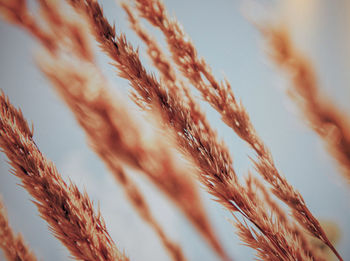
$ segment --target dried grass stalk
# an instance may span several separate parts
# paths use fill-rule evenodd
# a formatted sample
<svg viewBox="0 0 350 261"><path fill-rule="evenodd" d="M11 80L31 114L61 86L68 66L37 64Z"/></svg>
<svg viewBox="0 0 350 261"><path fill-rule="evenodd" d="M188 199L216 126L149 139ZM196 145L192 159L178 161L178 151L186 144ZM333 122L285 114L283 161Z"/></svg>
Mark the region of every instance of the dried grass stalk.
<svg viewBox="0 0 350 261"><path fill-rule="evenodd" d="M158 104L154 103L156 107L159 104L166 106L169 97L164 88L160 86L155 77L148 75L141 63L137 54L126 40L124 35L116 36L114 27L110 25L104 16L102 10L97 2L93 1L75 1L68 1L79 11L84 13L87 17L91 25L93 33L101 47L113 60L119 71L121 77L128 79L139 95L143 95L148 97L148 102L145 102L142 97L144 107L149 107L149 103L153 103L153 99L157 99ZM164 176L159 176L159 178L153 179L156 184L163 183L163 192L165 187L168 195L172 198L185 213L195 226L210 243L215 250L225 259L227 258L204 212L201 204L191 204L189 199L196 197L193 189L189 190L189 185L186 185L190 179L189 177L182 177L172 182ZM152 176L155 173L168 173L167 176L171 174L173 167L171 159L165 151L161 151L159 146L157 154L161 155L159 163L163 164L163 170L152 171L146 170L153 164L146 164L143 167L145 172ZM146 154L150 156L149 160L156 157L151 157L156 152L150 152ZM179 189L184 190L181 194Z"/></svg>
<svg viewBox="0 0 350 261"><path fill-rule="evenodd" d="M147 74L132 47L128 44L123 36L116 38L114 30L105 19L97 2L89 2L73 1L73 5L87 14L94 30L96 38L100 41L101 46L116 62L123 77L128 79L138 93L139 99L145 106L154 111L160 111L164 121L176 131L178 141L182 146L183 152L190 154L201 171L200 178L210 193L228 209L233 212L239 212L258 229L262 240L257 247L274 254L280 260L316 260L309 251L301 248L300 240L290 231L286 228L278 230L281 221L276 218L269 220L269 213L254 193L247 193L247 188L239 184L235 173L232 167L232 161L224 144L218 140L216 134L210 127L194 101L186 90L187 99L183 100L176 81L169 85L169 90L162 87L155 78ZM86 124L95 135L91 134L90 142L94 143L100 133L107 141L116 142L118 138L122 141L130 141L126 132L121 129L110 131L111 127L122 126L128 120L114 117L116 112L116 105L108 100L110 93L103 94L105 90L94 92L88 89L82 94L82 86L88 82L88 86L95 86L99 79L86 77L95 75L90 67L81 67L77 70L65 61L55 60L56 66L52 60L43 68L56 84L67 102L73 107L77 117L81 124ZM146 148L146 155L156 155L145 146L133 147L121 142L121 147L104 147L106 143L95 145L99 151L113 167L117 168L121 156L132 165L144 170L147 174L151 174L149 162L145 163L141 152L129 154L132 149ZM218 252L223 256L221 248L209 233L204 230L209 226L204 224L202 231L212 243ZM90 120L96 117L105 117L105 119L97 122L109 123L106 129L96 125L96 121ZM135 143L144 144L142 137ZM165 77L169 83L173 82L169 77ZM63 88L64 85L72 87L76 88ZM161 178L155 176L155 180Z"/></svg>
<svg viewBox="0 0 350 261"><path fill-rule="evenodd" d="M255 225L270 245L263 245L259 247L273 247L274 251L278 253L279 260L309 260L309 257L316 261L316 258L310 257L311 253L307 252L301 246L298 239L294 240L287 240L289 231L282 229L277 234L278 223L268 222L268 212L258 204L259 200L255 201L246 196L246 188L238 183L236 175L232 167L232 161L224 144L218 140L215 132L206 125L204 114L195 114L199 112L180 96L174 82L167 90L152 76L148 74L140 62L138 54L126 40L124 36L116 36L114 29L105 18L101 9L97 2L89 2L73 1L73 6L79 10L83 10L90 22L94 33L103 50L112 58L121 76L129 80L132 86L137 92L139 100L145 108L161 113L164 122L176 132L176 137L185 155L191 155L200 171L200 179L210 193L231 212L239 212L253 224Z"/></svg>
<svg viewBox="0 0 350 261"><path fill-rule="evenodd" d="M195 171L185 167L181 167L174 158L174 153L169 149L170 144L162 140L151 130L145 126L141 128L142 123L134 120L134 116L129 113L127 107L111 93L97 68L92 64L82 64L75 66L70 62L55 58L46 64L43 59L41 68L51 80L75 114L78 121L86 132L91 145L98 154L113 171L118 180L120 173L119 165L121 160L141 170L175 203L198 228L208 234L213 233L206 215L195 184L192 180L184 175L190 171ZM144 218L155 230L167 249L175 260L186 260L179 246L171 241L165 234L152 216L144 201L143 208L140 212L148 213ZM133 194L141 198L141 193L134 190ZM128 179L128 185L135 189L135 185ZM132 192L126 188L128 194ZM101 123L96 126L96 122ZM150 135L146 135L147 131Z"/></svg>
<svg viewBox="0 0 350 261"><path fill-rule="evenodd" d="M0 246L4 253L7 260L10 261L36 261L37 259L34 253L33 253L25 242L21 234L16 234L10 226L6 210L4 204L0 198Z"/></svg>
<svg viewBox="0 0 350 261"><path fill-rule="evenodd" d="M175 71L172 68L170 62L169 62L159 46L149 34L142 26L138 20L135 16L132 10L128 4L124 3L123 2L122 6L128 15L130 23L132 28L137 34L145 43L147 46L147 52L150 57L152 61L154 66L158 69L162 77L166 82L170 86L177 82L178 82ZM276 215L279 220L278 222L283 225L287 227L289 233L294 235L299 240L302 247L301 249L306 249L305 254L310 253L311 256L317 256L308 244L305 236L303 232L299 230L296 226L291 226L287 217L283 211L278 205L277 203L273 201L268 193L265 189L263 185L255 178L249 175L249 179L248 183L251 191L252 191L251 184L254 183L257 187L259 186L261 191L265 198L268 202L269 208L273 210L273 214ZM182 89L186 90L187 94L189 92L188 88L181 83L178 84L182 84ZM274 258L280 258L280 255L276 255L276 252L274 252ZM188 95L189 101L190 99L192 103L196 102ZM262 247L253 247L259 251ZM310 259L310 256L305 257ZM319 260L323 260L322 259L318 257Z"/></svg>
<svg viewBox="0 0 350 261"><path fill-rule="evenodd" d="M171 86L174 82L180 84L182 89L189 93L187 86L180 82L177 78L176 72L172 68L171 63L163 52L160 47L141 24L128 4L124 2L122 5L128 16L132 28L142 40L143 40L147 47L147 52L153 63L160 73L161 77ZM263 184L250 173L246 181L248 190L250 194L255 193L264 197L266 209L271 209L277 223L286 227L289 233L294 235L299 241L301 248L305 250L306 258L315 257L319 260L323 260L315 252L309 244L306 236L304 232L300 230L297 226L290 221L282 208L273 200ZM269 247L267 251L263 248L256 246L253 247L259 252L258 258L269 259L278 259L279 257L275 251L268 251L272 249ZM238 221L238 230L242 231L242 226L247 225ZM247 246L249 244L242 235L240 231L239 234L243 240L243 242L247 242ZM194 103L195 103L190 94L186 97ZM263 240L264 236L260 234L260 239ZM260 193L254 192L258 189ZM261 246L258 241L256 243ZM306 255L310 252L310 256ZM268 256L265 252L269 253Z"/></svg>
<svg viewBox="0 0 350 261"><path fill-rule="evenodd" d="M95 68L97 75L101 74L93 64L93 54L90 48L86 34L83 29L83 25L78 21L72 21L65 19L60 12L60 8L55 2L43 0L39 0L41 12L42 16L49 26L53 34L48 34L47 38L54 41L58 36L55 48L47 48L48 53L46 53L48 59L41 61L43 69L47 74L51 67L53 72L63 78L70 76L64 75L66 71L60 73L60 66L55 67L54 62L49 62L50 58L61 59L63 54L74 54L69 57L73 60L69 62L65 61L65 68L71 68L74 73L78 68L73 66L74 60L82 62L87 67ZM107 151L106 155L100 155L107 165L112 171L116 179L121 185L129 200L143 219L153 228L168 252L175 261L185 261L186 259L180 247L169 238L165 233L162 228L153 216L149 207L143 195L136 185L126 174L117 160L113 161ZM94 82L87 79L82 86L81 92L88 91L92 91L94 87ZM37 21L29 14L28 10L21 11L34 22ZM84 74L72 73L70 77L76 76L76 78L82 77ZM20 25L32 33L25 23ZM37 34L33 34L38 40L42 40ZM72 110L75 108L74 104L70 103ZM86 87L89 83L93 86ZM69 83L65 87L69 89ZM13 10L14 14L18 11ZM73 79L71 83L75 83ZM69 100L70 97L65 98Z"/></svg>
<svg viewBox="0 0 350 261"><path fill-rule="evenodd" d="M107 231L104 221L99 211L96 213L93 208L91 201L86 193L81 193L73 183L68 184L64 182L53 163L44 157L32 139L33 133L29 127L20 110L15 109L2 92L0 99L0 147L7 156L12 167L13 174L20 178L23 186L32 196L36 200L35 203L43 219L46 220L55 236L67 247L73 257L80 260L129 260L126 256L118 250Z"/></svg>
<svg viewBox="0 0 350 261"><path fill-rule="evenodd" d="M212 73L210 67L203 58L199 58L195 47L176 20L170 18L162 2L158 0L135 0L137 8L141 16L145 18L153 25L159 28L164 34L173 58L179 69L188 80L201 92L203 99L207 101L212 107L220 113L224 122L235 131L238 136L248 143L257 154L258 159L253 161L256 169L267 182L271 185L271 189L276 196L283 201L291 208L293 217L306 229L316 237L323 241L337 256L339 260L343 260L329 240L317 219L313 216L300 193L280 174L276 167L271 154L269 150L261 139L257 134L255 129L251 122L247 112L241 103L237 102L231 87L227 81L222 83L218 82Z"/></svg>
<svg viewBox="0 0 350 261"><path fill-rule="evenodd" d="M309 125L324 141L330 153L338 162L340 168L346 180L350 183L350 123L346 115L335 106L321 91L318 86L316 76L311 64L296 48L292 42L286 29L276 29L270 28L262 31L268 41L271 55L274 62L285 70L291 76L292 85L288 92L291 98L297 103Z"/></svg>
<svg viewBox="0 0 350 261"><path fill-rule="evenodd" d="M190 170L177 162L174 154L169 148L169 144L158 137L156 133L147 126L142 127L142 122L136 120L123 103L108 89L105 81L99 77L99 72L92 66L81 64L74 66L69 62L52 57L48 62L41 60L41 68L54 85L68 105L73 111L78 122L86 132L89 143L102 160L106 163L115 176L123 185L129 197L143 217L156 231L167 248L176 260L185 260L180 248L167 237L153 218L143 197L132 182L127 178L120 168L120 163L125 162L131 166L140 170L184 212L189 219L197 225L206 228L208 222L197 190L193 181L183 175Z"/></svg>
<svg viewBox="0 0 350 261"><path fill-rule="evenodd" d="M91 62L93 61L93 56L83 30L81 25L78 21L72 22L65 19L58 10L58 6L51 1L39 0L42 15L50 26L51 29L54 34L48 34L47 38L50 39L55 37L59 37L55 47L47 49L54 55L58 53L58 49L64 49L64 50L72 53L82 59ZM138 188L125 174L122 168L116 162L112 163L108 157L104 157L106 163L112 170L117 180L122 186L129 200L143 219L153 228L167 250L170 254L173 260L181 261L186 260L182 252L181 248L168 237L153 216L146 201ZM36 22L36 21L28 12L28 10L21 11L26 14L26 16ZM25 23L20 25L32 33L32 32ZM38 40L42 40L38 34L33 34ZM39 26L37 30L42 30ZM13 10L15 14L17 11Z"/></svg>

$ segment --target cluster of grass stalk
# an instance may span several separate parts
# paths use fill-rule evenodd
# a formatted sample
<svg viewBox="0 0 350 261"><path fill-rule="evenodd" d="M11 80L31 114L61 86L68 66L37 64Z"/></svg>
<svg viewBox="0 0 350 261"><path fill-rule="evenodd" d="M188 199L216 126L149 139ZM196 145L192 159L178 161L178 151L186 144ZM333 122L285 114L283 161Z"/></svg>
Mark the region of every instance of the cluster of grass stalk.
<svg viewBox="0 0 350 261"><path fill-rule="evenodd" d="M37 40L41 51L37 58L38 66L70 110L85 133L89 145L108 168L125 193L127 199L141 218L153 229L172 260L188 260L180 245L171 238L155 218L144 195L128 173L129 166L150 180L184 215L221 260L235 260L225 252L209 219L199 194L198 180L215 201L232 214L232 222L242 243L255 250L258 260L327 260L310 241L310 236L320 241L334 253L338 260L343 260L298 190L292 186L276 166L271 152L257 132L242 102L238 101L229 82L217 79L206 60L198 54L196 48L177 20L169 16L163 3L159 0L134 0L120 3L127 15L131 27L145 44L147 53L158 76L147 70L140 59L136 47L129 42L124 34L119 34L105 16L99 3L94 0L67 0L63 3L49 0L36 0L39 10L35 16L30 11L25 0L0 0L0 11L4 20L23 29ZM64 181L54 164L45 157L35 143L32 130L20 110L14 107L3 92L0 97L0 147L6 155L15 175L34 200L41 217L46 221L56 238L67 248L75 260L128 260L128 250L120 250L109 234L101 213L95 210L88 194L80 191L74 183ZM260 26L260 30L270 49L272 59L291 76L291 97L299 102L310 127L324 140L330 153L338 163L345 180L350 181L350 128L345 116L318 91L315 73L307 59L295 49L285 30ZM199 102L191 93L191 88L198 89L202 99L213 107L220 115L223 122L252 149L255 156L251 158L251 164L255 171L239 179L233 165L233 160L227 147L210 124L200 107ZM140 109L141 118L123 102L123 97L110 86L96 62L91 42L91 36L95 39L101 51L107 54L119 77L126 79L132 88L130 97ZM21 237L14 232L9 224L4 206L0 203L0 245L8 260L38 260ZM141 22L145 20L162 32L170 54L170 58ZM71 17L64 15L69 8Z"/></svg>

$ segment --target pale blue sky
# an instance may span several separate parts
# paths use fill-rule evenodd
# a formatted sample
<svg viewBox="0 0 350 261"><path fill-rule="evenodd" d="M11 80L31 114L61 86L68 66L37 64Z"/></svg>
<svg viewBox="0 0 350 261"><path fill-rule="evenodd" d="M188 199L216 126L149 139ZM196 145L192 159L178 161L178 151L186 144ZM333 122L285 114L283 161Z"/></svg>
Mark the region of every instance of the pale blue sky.
<svg viewBox="0 0 350 261"><path fill-rule="evenodd" d="M193 40L200 55L206 58L217 78L227 77L236 95L245 105L258 132L271 150L278 167L292 184L300 191L313 213L318 217L335 221L342 230L342 238L337 247L345 260L350 259L350 208L349 203L350 189L340 177L336 165L317 136L306 127L283 90L288 86L288 79L267 59L263 39L242 13L249 6L246 1L230 0L211 1L207 0L166 0L166 4L171 14L175 14ZM15 105L20 106L28 120L33 122L35 130L34 138L43 153L54 162L66 180L69 176L81 189L85 188L94 201L99 203L108 228L116 244L128 254L133 261L157 260L169 260L155 235L139 218L128 204L118 186L103 165L86 144L83 132L77 125L70 112L55 93L50 85L35 66L33 55L38 48L35 42L22 30L0 21L0 71L1 87ZM307 0L308 4L299 10L298 1L266 1L255 1L264 7L272 22L289 24L299 48L306 52L315 65L321 87L341 106L349 112L350 83L348 69L350 38L349 4L345 1ZM46 223L41 220L27 193L18 185L19 181L9 173L5 158L1 153L0 170L0 192L8 209L11 223L16 231L21 231L41 260L67 260L69 255L65 248L49 233ZM168 232L182 245L189 260L213 261L218 259L179 212L149 184L135 173L135 178L143 187L154 209L155 214ZM207 194L203 194L209 214L227 252L238 261L253 260L254 252L241 244L228 220L232 218L221 206L211 200ZM203 102L203 106L212 124L227 143L233 156L235 168L240 175L245 175L252 167L248 157L252 152L232 131L221 122L219 116ZM114 21L118 32L125 32L132 43L140 46L144 62L148 61L143 52L143 46L129 29L123 12L115 1L101 1L110 21ZM102 68L109 80L123 92L127 93L128 83L116 76L114 68L108 64L109 60L101 54L99 60ZM161 37L157 30L150 30Z"/></svg>

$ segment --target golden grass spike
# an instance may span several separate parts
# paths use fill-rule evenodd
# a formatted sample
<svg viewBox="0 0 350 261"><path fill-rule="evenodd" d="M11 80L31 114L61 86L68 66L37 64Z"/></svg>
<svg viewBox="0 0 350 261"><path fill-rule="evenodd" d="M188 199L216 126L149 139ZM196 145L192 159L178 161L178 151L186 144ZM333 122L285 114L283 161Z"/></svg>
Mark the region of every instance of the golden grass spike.
<svg viewBox="0 0 350 261"><path fill-rule="evenodd" d="M102 10L97 1L92 1L68 0L75 9L85 14L91 25L92 31L102 50L108 54L112 58L115 63L114 65L119 69L119 75L124 78L128 79L140 97L149 97L146 99L155 105L151 107L149 102L143 102L144 106L158 109L170 102L169 99L174 99L167 92L158 82L156 78L147 73L139 59L137 52L134 51L132 46L127 41L124 35L116 35L114 27L112 27L104 16ZM202 206L197 204L196 210L192 207L196 205L190 205L188 200L184 197L181 199L178 194L173 191L171 197L177 201L181 200L182 203L177 205L182 209L189 219L208 241L215 250L225 259L227 258L211 226ZM167 118L171 121L177 122L181 124L185 124L185 122L181 122L176 119ZM160 104L153 103L154 98L158 100ZM162 116L169 117L160 110ZM174 114L169 116L173 116L178 117Z"/></svg>
<svg viewBox="0 0 350 261"><path fill-rule="evenodd" d="M69 68L73 66L74 60L87 64L92 67L96 66L93 64L94 59L86 33L84 29L84 25L78 20L72 21L67 19L63 16L57 3L49 0L38 0L41 13L41 17L50 27L52 33L46 34L46 38L55 42L55 47L46 49L48 52L46 62L50 60L51 55L55 57L54 59L61 59L61 55L65 53L69 54L72 59L70 63L66 63L66 67ZM149 224L154 230L174 261L185 261L186 259L179 245L173 242L165 233L152 214L150 209L141 192L133 181L127 177L117 161L110 162L111 156L107 154L100 155L107 165L112 171L116 179L121 185L129 200L143 220ZM34 34L27 24L19 20L17 24L24 28L43 44L42 34ZM34 18L25 7L22 12L25 17L38 24L39 17ZM61 72L59 65L54 70L56 74L66 77L75 77L84 76L81 74L77 75L71 74L68 76L63 74L67 71ZM81 91L89 91L93 89L94 82L88 80L92 78L86 77L85 84L92 84L91 89L84 85ZM51 68L55 62L49 62L44 68ZM72 110L76 107L70 103ZM44 64L44 59L42 59L40 64ZM71 69L76 72L77 67ZM100 73L96 67L96 74ZM39 26L36 30L42 30ZM42 71L48 72L47 69ZM74 83L73 79L70 83ZM88 117L87 121L91 120Z"/></svg>
<svg viewBox="0 0 350 261"><path fill-rule="evenodd" d="M226 147L218 138L215 131L211 129L204 115L188 90L170 73L166 73L166 67L172 68L163 56L160 65L159 54L153 57L163 78L167 82L166 87L145 70L136 52L123 35L116 35L115 30L107 21L98 2L91 0L68 0L78 11L82 11L88 18L93 32L102 49L112 58L121 76L128 79L135 91L134 96L141 107L161 116L163 122L174 135L184 155L190 155L199 171L199 178L209 192L223 205L234 214L238 212L256 228L245 226L256 243L250 240L247 232L242 225L239 230L245 232L243 241L268 258L265 253L269 253L279 260L319 260L309 250L304 248L299 236L287 226L272 204L265 204L249 186L240 184L232 165L232 160ZM48 53L39 60L43 72L48 76L67 103L86 132L90 143L111 169L115 170L116 178L128 186L134 187L125 178L119 164L124 161L141 170L167 195L177 203L221 257L227 258L200 204L196 204L198 196L189 178L179 174L189 169L178 167L168 147L172 147L171 142L164 142L158 137L146 137L139 131L140 125L118 100L112 100L112 96L98 70L94 67L93 60L77 43L81 42L82 37L71 37L80 32L67 24L68 30L73 32L65 39L71 39L69 50L81 59L73 62L59 54L68 47L56 40L54 47L47 45ZM53 15L50 6L45 6L46 0L41 0L43 13L53 30L58 33L59 24L63 22ZM213 83L214 90L207 88L209 101L214 96L213 103L223 104L216 96L215 89L222 97L227 94L225 84L222 90ZM34 32L38 31L43 33L34 33L29 23L25 23L25 27L44 43L46 38L50 39L50 35L36 25ZM140 195L134 190L127 192L134 204L144 204ZM211 78L209 67L202 64L203 73L209 82L215 83L215 78ZM150 220L143 205L139 212ZM10 11L16 10L17 6L9 6ZM155 46L152 42L146 42L149 47ZM147 33L140 36L147 41ZM197 70L192 64L187 69ZM243 109L241 116L248 117ZM230 102L235 102L233 93ZM29 128L22 127L23 130L29 132ZM23 17L31 18L26 12ZM255 149L260 146L254 144Z"/></svg>
<svg viewBox="0 0 350 261"><path fill-rule="evenodd" d="M62 244L66 246L74 258L84 260L110 260L127 261L128 259L125 255L118 250L107 231L104 221L100 213L94 211L91 201L86 193L81 193L74 183L66 184L53 163L45 158L38 148L32 138L32 133L29 129L26 121L19 110L15 109L6 96L2 93L0 97L0 147L7 156L12 167L13 174L20 178L22 185L31 195L35 199L35 203L42 217L49 225L56 238L60 240Z"/></svg>
<svg viewBox="0 0 350 261"><path fill-rule="evenodd" d="M248 113L241 103L237 102L231 87L227 81L220 83L211 72L211 69L204 59L199 57L195 47L176 19L171 19L168 14L164 5L160 0L134 0L140 15L145 18L153 25L157 27L163 32L173 59L184 76L201 92L203 99L207 101L213 108L219 112L222 117L223 122L235 131L238 136L249 144L252 149L256 152L258 159L253 162L257 170L266 181L271 185L271 189L277 197L283 201L291 208L293 217L306 229L316 237L323 241L337 256L339 260L343 260L340 255L328 239L318 220L315 218L307 206L302 196L286 179L277 169L271 154L261 138L258 135L250 120Z"/></svg>
<svg viewBox="0 0 350 261"><path fill-rule="evenodd" d="M144 42L147 47L147 52L153 63L160 73L163 79L167 82L168 86L174 85L174 83L178 83L185 92L189 93L188 87L178 81L176 73L173 69L170 61L169 61L159 45L141 24L129 5L125 2L121 4L128 16L131 27ZM257 178L250 174L247 179L247 187L251 192L258 188L267 203L268 209L272 209L275 216L279 220L280 224L288 228L290 234L294 234L299 240L306 253L310 253L311 256L318 256L308 243L305 233L290 221L284 211L271 197L265 187ZM186 97L198 108L200 107L198 106L190 94ZM242 224L239 221L238 229L241 229ZM241 237L244 242L245 242L245 238ZM322 260L319 256L317 260ZM261 249L260 247L255 249ZM272 256L270 252L270 257Z"/></svg>
<svg viewBox="0 0 350 261"><path fill-rule="evenodd" d="M202 121L202 117L191 117L194 115L193 108L186 103L176 90L180 88L165 88L151 75L147 73L139 59L138 55L123 35L117 36L113 28L103 15L102 9L97 2L77 1L72 3L77 10L83 11L90 22L94 34L102 49L112 58L122 77L128 80L137 93L139 100L143 102L143 108L148 108L156 113L160 112L165 123L175 131L179 143L185 155L191 155L200 171L200 179L210 193L231 212L239 212L253 224L279 252L283 256L292 260L305 256L307 261L310 254L305 252L301 247L298 240L292 240L290 243L284 239L283 233L289 233L287 230L281 229L281 233L276 233L276 226L264 222L268 216L268 212L257 203L247 197L245 188L237 182L237 177L232 166L232 161L224 144L218 140L215 132L206 124ZM287 234L285 238L289 238Z"/></svg>
<svg viewBox="0 0 350 261"><path fill-rule="evenodd" d="M118 97L111 92L97 68L90 64L79 64L75 66L68 61L49 56L40 61L42 70L54 85L57 90L73 112L78 122L84 130L87 136L89 144L98 155L105 163L124 188L126 193L143 218L153 227L166 247L177 260L185 260L180 248L168 238L156 223L143 197L131 181L120 168L120 164L126 163L133 167L138 169L147 177L184 212L191 221L195 221L205 225L207 221L197 189L190 176L184 176L191 170L176 163L173 152L169 148L170 143L161 138L147 124L142 127L142 122L138 121Z"/></svg>

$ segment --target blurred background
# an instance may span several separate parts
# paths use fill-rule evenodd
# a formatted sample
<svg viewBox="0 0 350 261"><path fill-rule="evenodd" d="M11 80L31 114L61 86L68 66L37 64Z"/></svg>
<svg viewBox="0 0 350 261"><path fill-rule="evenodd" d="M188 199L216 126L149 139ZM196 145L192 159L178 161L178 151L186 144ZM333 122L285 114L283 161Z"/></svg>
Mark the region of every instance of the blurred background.
<svg viewBox="0 0 350 261"><path fill-rule="evenodd" d="M259 0L255 1L229 0L212 1L208 0L164 0L170 13L176 16L196 45L200 56L204 57L211 66L215 75L220 79L227 77L237 97L245 105L258 132L271 150L277 166L294 186L300 191L312 212L320 219L331 223L330 230L339 230L337 247L344 260L350 260L350 187L340 175L336 164L327 152L318 136L308 128L285 92L290 82L288 76L271 62L267 54L266 43L251 22L285 25L291 31L292 39L314 66L320 88L344 111L350 112L350 76L348 72L350 57L350 1L344 0ZM22 30L0 20L0 70L1 88L14 104L22 109L26 118L34 124L34 139L43 153L54 162L65 180L69 178L88 193L100 209L115 242L133 261L150 260L169 260L168 256L152 230L139 218L125 198L121 190L102 163L87 146L83 132L76 123L72 115L37 68L33 54L38 50L37 43ZM41 260L68 260L69 253L50 233L45 222L41 219L27 192L18 185L19 180L9 173L9 168L4 155L0 153L0 191L8 211L10 221L15 231L23 233L24 237ZM133 176L141 186L157 218L164 228L182 247L189 260L211 261L219 259L174 206L146 180L135 172ZM229 221L233 217L203 191L203 198L211 219L227 252L237 261L254 260L254 251L241 243ZM232 131L221 122L219 116L207 105L202 103L210 121L230 148L237 173L242 176L253 168L248 156L254 154ZM144 62L149 63L142 44L128 27L126 15L115 1L101 1L108 19L115 22L117 32L125 32L128 38L135 46L139 46ZM108 58L99 53L99 63L110 82L126 96L129 88L128 83L118 77ZM149 28L161 41L165 45L161 35L156 30ZM35 1L30 0L31 7L35 13Z"/></svg>

